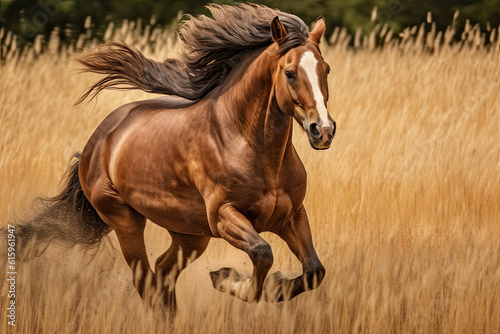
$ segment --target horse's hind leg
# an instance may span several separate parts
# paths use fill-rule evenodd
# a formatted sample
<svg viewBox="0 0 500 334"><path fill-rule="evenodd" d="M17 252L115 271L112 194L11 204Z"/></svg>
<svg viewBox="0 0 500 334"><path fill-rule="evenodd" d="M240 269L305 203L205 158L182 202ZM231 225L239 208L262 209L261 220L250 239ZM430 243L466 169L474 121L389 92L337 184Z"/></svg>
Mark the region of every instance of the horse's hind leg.
<svg viewBox="0 0 500 334"><path fill-rule="evenodd" d="M153 284L155 280L154 274L149 265L144 238L144 231L146 222L146 218L140 214L131 207L123 202L119 197L113 196L106 192L96 193L92 194L92 203L98 212L100 217L110 226L114 229L118 238L124 257L127 263L133 271L133 279L134 285L141 296L144 298L146 288ZM150 284L146 284L148 280L151 280Z"/></svg>
<svg viewBox="0 0 500 334"><path fill-rule="evenodd" d="M235 274L233 270L226 268L211 273L212 282L215 288L223 292L227 291L244 301L253 302L259 301L261 297L264 280L273 262L273 257L270 245L263 239L259 235L249 221L233 206L227 206L220 209L219 216L218 230L222 237L232 245L246 252L249 256L253 264L254 268L252 276L249 280L241 280L238 274Z"/></svg>
<svg viewBox="0 0 500 334"><path fill-rule="evenodd" d="M124 256L127 263L133 271L134 279L134 285L141 296L141 297L145 298L145 293L146 289L154 284L155 279L154 274L149 264L144 239L144 232L146 219L144 217L133 214L128 214L129 217L135 216L133 220L127 220L128 223L132 223L128 226L124 225L125 220L122 220L120 226L114 226L112 225L115 230ZM148 280L150 281L148 285Z"/></svg>
<svg viewBox="0 0 500 334"><path fill-rule="evenodd" d="M267 295L267 301L281 301L286 299L290 299L308 290L316 288L322 281L325 275L325 269L321 263L314 249L307 215L303 205L291 219L290 226L283 231L279 236L287 243L289 247L301 262L303 267L303 274L295 279L287 279L281 278L277 280L279 286L273 295Z"/></svg>
<svg viewBox="0 0 500 334"><path fill-rule="evenodd" d="M170 312L175 312L176 307L175 288L175 283L181 272L188 264L200 256L205 250L210 240L210 237L206 237L182 234L170 231L169 232L172 238L172 243L165 253L158 257L156 261L155 271L158 284L163 284L162 288L163 292L163 304L167 307Z"/></svg>

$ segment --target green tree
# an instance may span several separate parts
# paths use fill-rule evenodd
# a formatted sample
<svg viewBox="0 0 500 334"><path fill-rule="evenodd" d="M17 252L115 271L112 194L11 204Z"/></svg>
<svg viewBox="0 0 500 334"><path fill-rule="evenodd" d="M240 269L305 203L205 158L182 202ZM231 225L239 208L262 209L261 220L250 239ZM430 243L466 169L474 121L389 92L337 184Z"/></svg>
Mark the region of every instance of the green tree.
<svg viewBox="0 0 500 334"><path fill-rule="evenodd" d="M175 19L179 11L192 14L207 13L204 7L209 1L195 0L123 0L119 1L99 0L74 1L54 0L0 0L2 5L0 11L0 21L3 27L19 36L21 43L31 42L37 34L49 34L56 27L60 28L59 33L62 40L68 42L74 41L85 30L84 23L87 16L91 16L94 36L101 37L107 25L111 22L118 24L125 19L134 20L140 18L147 22L154 16L158 25L168 25ZM500 23L500 0L460 0L456 1L446 0L321 0L303 0L299 1L281 0L256 0L255 2L298 15L307 23L313 22L320 14L327 20L328 34L336 26L344 26L353 34L359 26L365 31L371 27L371 14L374 7L379 8L376 23L386 23L397 31L405 27L419 24L426 21L427 12L431 12L438 29L443 31L451 22L455 11L460 10L461 24L467 18L474 24L479 23L484 30L489 22L491 27L497 27ZM213 0L217 3L234 3L239 1L229 0Z"/></svg>

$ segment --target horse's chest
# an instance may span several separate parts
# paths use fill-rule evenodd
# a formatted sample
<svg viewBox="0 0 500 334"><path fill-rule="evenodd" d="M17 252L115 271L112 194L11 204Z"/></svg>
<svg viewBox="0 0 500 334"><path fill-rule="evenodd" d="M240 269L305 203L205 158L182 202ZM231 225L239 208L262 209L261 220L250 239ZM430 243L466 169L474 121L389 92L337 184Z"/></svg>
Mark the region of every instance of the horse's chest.
<svg viewBox="0 0 500 334"><path fill-rule="evenodd" d="M276 192L267 192L259 199L254 202L246 211L247 218L251 221L258 232L271 231L275 229L277 224L280 224L283 220L289 216L293 209L293 205L290 196L282 191Z"/></svg>

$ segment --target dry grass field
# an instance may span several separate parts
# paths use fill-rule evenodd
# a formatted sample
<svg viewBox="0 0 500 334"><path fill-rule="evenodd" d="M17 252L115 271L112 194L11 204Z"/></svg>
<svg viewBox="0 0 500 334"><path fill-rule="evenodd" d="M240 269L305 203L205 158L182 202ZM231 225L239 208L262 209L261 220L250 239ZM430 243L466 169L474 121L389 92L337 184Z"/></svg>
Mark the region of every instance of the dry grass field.
<svg viewBox="0 0 500 334"><path fill-rule="evenodd" d="M303 132L297 127L293 139L309 174L306 203L317 251L328 272L321 287L282 304L248 304L213 290L208 272L229 265L248 275L252 266L245 254L214 238L203 256L182 273L177 288L180 314L171 324L144 308L130 281L129 271L112 233L97 250L86 250L55 241L42 245L17 249L16 327L7 325L8 290L5 240L1 240L0 333L362 333L500 333L500 42L496 36L488 47L482 45L480 32L473 29L458 42L451 43L449 35L422 34L414 29L374 50L373 38L384 39L386 30L356 40L356 49L348 48L345 34L336 32L322 54L332 67L329 108L339 127L331 150L318 152L311 149ZM10 40L0 47L7 59L0 69L0 226L33 215L32 202L36 196L56 194L73 152L81 150L94 129L111 110L127 102L152 96L141 92L105 92L88 105L72 106L81 92L97 78L92 75L78 74L66 48L59 48L56 39L44 46L39 40L28 52L20 56ZM108 35L128 41L155 59L176 55L175 35L167 31L149 30L140 34L131 23ZM290 276L300 274L300 264L278 237L264 233L276 256L272 272L279 270ZM146 235L152 262L169 245L168 234L149 223ZM80 45L93 43L82 39Z"/></svg>

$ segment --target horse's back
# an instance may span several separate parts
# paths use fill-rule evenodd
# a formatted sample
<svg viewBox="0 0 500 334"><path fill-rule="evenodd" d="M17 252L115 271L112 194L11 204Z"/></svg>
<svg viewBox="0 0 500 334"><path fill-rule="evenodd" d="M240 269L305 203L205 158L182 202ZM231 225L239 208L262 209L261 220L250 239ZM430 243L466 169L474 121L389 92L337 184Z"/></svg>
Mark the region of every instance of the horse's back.
<svg viewBox="0 0 500 334"><path fill-rule="evenodd" d="M198 101L189 100L185 98L173 95L167 96L161 96L154 98L130 103L130 105L136 106L137 105L141 105L155 107L165 109L180 109L185 108L192 105Z"/></svg>
<svg viewBox="0 0 500 334"><path fill-rule="evenodd" d="M155 98L131 102L119 107L110 113L100 124L89 139L89 143L100 140L103 136L117 128L129 115L131 111L138 113L156 110L183 109L193 105L196 101L191 100L176 96L161 96Z"/></svg>

